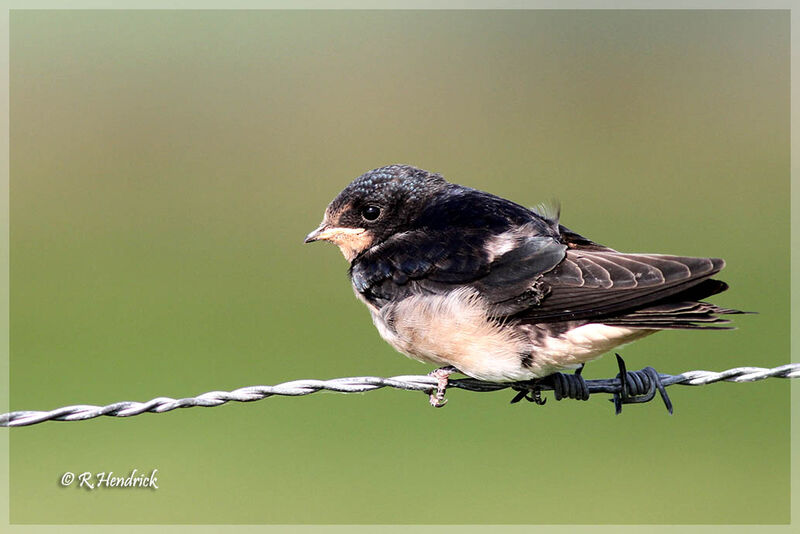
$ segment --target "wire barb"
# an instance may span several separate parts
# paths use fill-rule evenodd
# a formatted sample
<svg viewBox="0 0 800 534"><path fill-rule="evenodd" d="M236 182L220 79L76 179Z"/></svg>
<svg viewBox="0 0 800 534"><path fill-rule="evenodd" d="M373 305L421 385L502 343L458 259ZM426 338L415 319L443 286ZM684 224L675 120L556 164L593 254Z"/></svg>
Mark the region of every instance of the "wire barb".
<svg viewBox="0 0 800 534"><path fill-rule="evenodd" d="M659 374L653 367L646 367L638 371L628 372L624 361L619 354L615 354L620 373L616 376L620 383L620 391L614 394L611 400L615 406L615 413L618 415L622 413L622 404L646 403L654 398L657 390L660 394L668 412L673 415L673 407Z"/></svg>
<svg viewBox="0 0 800 534"><path fill-rule="evenodd" d="M0 415L0 427L28 426L47 421L81 421L102 416L129 417L145 413L164 413L180 408L220 406L229 402L251 402L274 396L301 396L323 391L330 391L342 393L363 393L387 387L396 389L425 392L429 394L436 391L438 382L435 377L423 375L405 375L388 378L374 377L351 377L326 380L297 380L272 386L253 386L240 388L232 391L212 391L193 397L178 399L159 397L146 402L123 401L105 406L83 405L68 406L49 411L16 411ZM793 363L773 368L741 367L719 372L699 370L685 372L679 375L658 374L662 386L666 387L677 384L695 386L710 384L723 381L730 382L750 382L771 378L800 379L800 364ZM519 391L520 383L496 383L467 378L449 381L448 387L477 392L491 392L511 388ZM619 378L585 380L589 393L606 393L618 396L622 391ZM554 390L552 384L542 383L537 386L542 390Z"/></svg>

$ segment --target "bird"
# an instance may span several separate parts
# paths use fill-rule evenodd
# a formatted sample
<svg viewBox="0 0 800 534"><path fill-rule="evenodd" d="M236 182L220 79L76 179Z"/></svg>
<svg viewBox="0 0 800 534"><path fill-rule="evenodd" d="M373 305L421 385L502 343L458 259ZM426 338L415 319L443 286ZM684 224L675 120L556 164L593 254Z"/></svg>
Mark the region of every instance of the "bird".
<svg viewBox="0 0 800 534"><path fill-rule="evenodd" d="M666 329L709 330L730 329L725 315L745 312L721 307L703 300L728 289L727 283L713 278L726 264L721 258L690 257L662 254L624 253L590 240L560 224L560 206L550 205L529 208L489 193L447 181L442 175L402 163L372 169L353 180L330 202L318 227L306 236L305 242L326 241L336 244L349 264L348 274L356 297L365 304L381 337L401 354L440 367L431 373L438 385L429 402L442 407L450 374L457 372L479 380L498 382L537 381L572 369L584 388L581 398L589 398L580 374L585 364L618 347ZM668 409L672 411L665 392L660 388ZM528 399L543 404L537 394Z"/></svg>

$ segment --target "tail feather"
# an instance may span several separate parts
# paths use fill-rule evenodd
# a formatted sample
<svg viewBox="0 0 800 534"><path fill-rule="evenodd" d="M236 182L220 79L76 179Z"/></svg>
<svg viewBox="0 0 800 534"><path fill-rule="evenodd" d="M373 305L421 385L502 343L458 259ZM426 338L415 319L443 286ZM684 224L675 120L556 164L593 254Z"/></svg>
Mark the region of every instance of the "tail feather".
<svg viewBox="0 0 800 534"><path fill-rule="evenodd" d="M633 328L656 329L688 329L719 330L734 329L735 327L721 325L729 324L730 320L719 316L735 314L753 313L729 308L725 308L699 300L725 291L729 287L726 283L719 280L708 279L697 285L689 288L660 302L624 315L608 318L603 324Z"/></svg>

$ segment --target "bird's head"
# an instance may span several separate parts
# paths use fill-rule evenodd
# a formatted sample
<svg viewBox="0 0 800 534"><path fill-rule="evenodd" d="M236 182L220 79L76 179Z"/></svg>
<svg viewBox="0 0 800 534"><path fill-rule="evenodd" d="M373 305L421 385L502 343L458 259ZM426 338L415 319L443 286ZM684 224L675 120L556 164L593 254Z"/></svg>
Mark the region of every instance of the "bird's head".
<svg viewBox="0 0 800 534"><path fill-rule="evenodd" d="M328 206L321 224L305 238L305 243L322 240L329 241L338 246L346 259L351 262L363 252L397 233L411 229L416 216L436 193L448 185L441 175L406 165L391 165L372 170L353 180Z"/></svg>

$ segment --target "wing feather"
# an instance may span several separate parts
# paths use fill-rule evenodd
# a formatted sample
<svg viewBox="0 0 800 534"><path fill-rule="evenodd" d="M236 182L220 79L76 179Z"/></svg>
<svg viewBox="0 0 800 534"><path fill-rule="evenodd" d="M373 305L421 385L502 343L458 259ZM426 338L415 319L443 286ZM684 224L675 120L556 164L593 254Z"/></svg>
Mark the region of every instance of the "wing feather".
<svg viewBox="0 0 800 534"><path fill-rule="evenodd" d="M568 250L564 261L551 271L542 275L541 282L548 288L548 296L538 305L517 313L516 317L532 322L598 318L649 305L701 283L724 267L724 261L716 258L701 258L648 254L626 254L613 251L585 250Z"/></svg>

